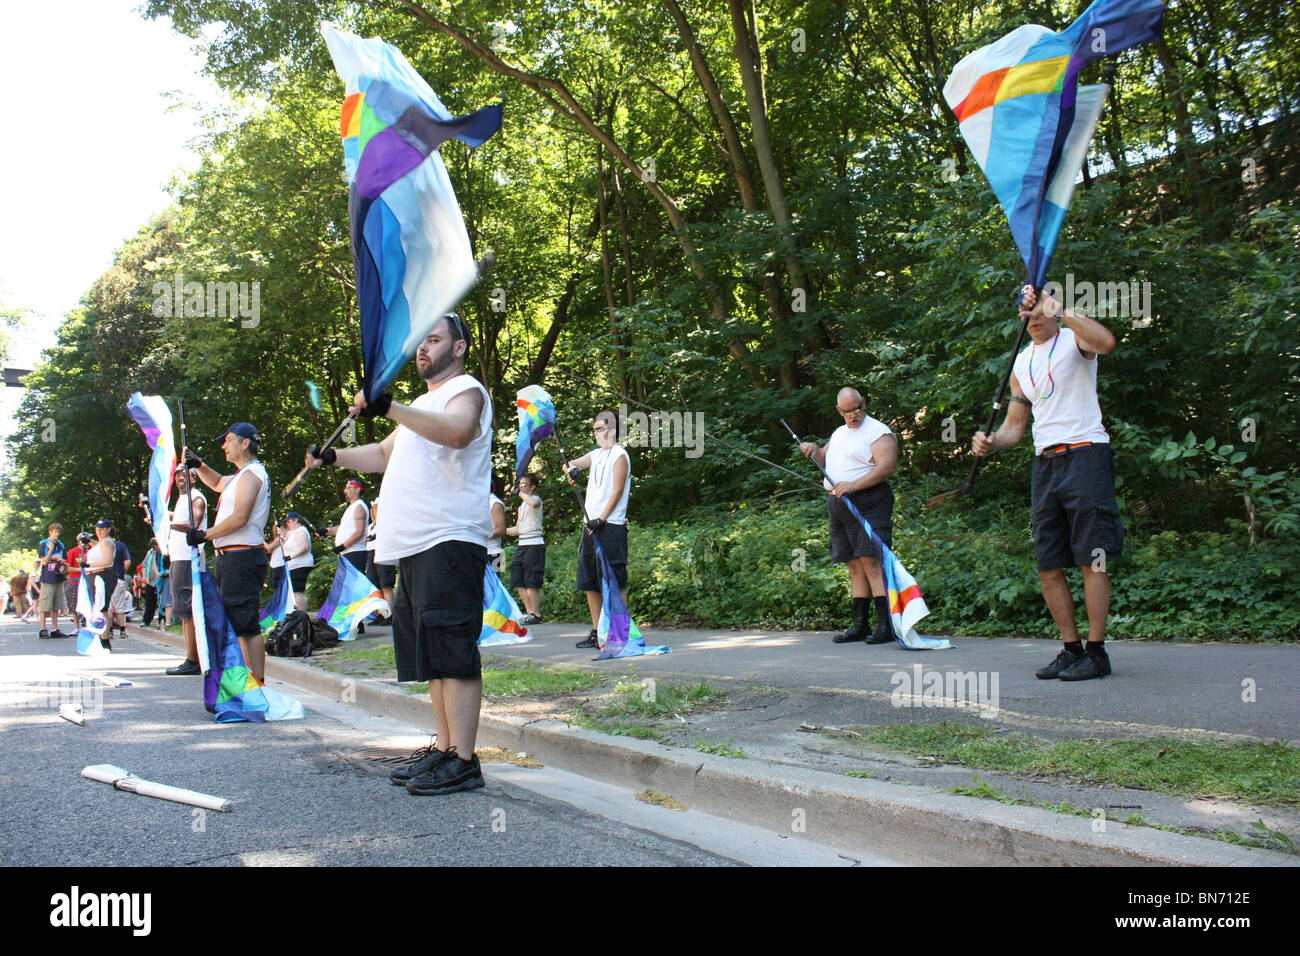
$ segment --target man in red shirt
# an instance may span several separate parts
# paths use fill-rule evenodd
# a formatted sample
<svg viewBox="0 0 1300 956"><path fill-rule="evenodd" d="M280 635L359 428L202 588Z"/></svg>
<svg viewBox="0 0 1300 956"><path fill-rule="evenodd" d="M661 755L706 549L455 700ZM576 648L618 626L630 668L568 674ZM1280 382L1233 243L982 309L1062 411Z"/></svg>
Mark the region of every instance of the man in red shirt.
<svg viewBox="0 0 1300 956"><path fill-rule="evenodd" d="M82 624L82 620L77 611L77 602L80 583L85 546L91 539L90 533L85 532L78 533L76 546L69 551L66 557L68 570L65 586L68 607L78 627Z"/></svg>

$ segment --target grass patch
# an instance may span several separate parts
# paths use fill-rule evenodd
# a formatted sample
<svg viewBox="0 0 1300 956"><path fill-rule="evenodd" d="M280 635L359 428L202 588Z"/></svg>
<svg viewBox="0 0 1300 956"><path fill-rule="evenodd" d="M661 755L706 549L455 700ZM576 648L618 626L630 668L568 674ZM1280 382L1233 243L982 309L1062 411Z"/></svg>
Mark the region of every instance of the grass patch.
<svg viewBox="0 0 1300 956"><path fill-rule="evenodd" d="M846 776L863 779L874 779L878 776L874 771L868 770L851 770L844 772Z"/></svg>
<svg viewBox="0 0 1300 956"><path fill-rule="evenodd" d="M1087 782L1155 791L1188 797L1203 796L1238 799L1276 806L1296 805L1300 791L1300 750L1286 743L1225 743L1213 740L1189 741L1167 738L1105 740L1087 739L1066 741L1050 746L1035 738L1020 734L1000 734L991 728L945 722L935 725L872 727L853 728L870 741L902 752L980 769L1066 776Z"/></svg>
<svg viewBox="0 0 1300 956"><path fill-rule="evenodd" d="M410 695L428 695L429 691L429 684L427 681L401 685L403 692Z"/></svg>
<svg viewBox="0 0 1300 956"><path fill-rule="evenodd" d="M595 717L586 715L578 715L570 718L571 723L584 728L594 730L615 736L626 736L657 741L664 744L670 744L670 742L662 738L659 730L644 723L610 718Z"/></svg>
<svg viewBox="0 0 1300 956"><path fill-rule="evenodd" d="M527 659L520 661L516 660L494 661L492 667L483 667L483 692L485 697L530 696L560 695L599 687L605 683L605 678L593 672L574 667L539 664Z"/></svg>
<svg viewBox="0 0 1300 956"><path fill-rule="evenodd" d="M726 701L727 692L703 679L686 684L678 685L649 678L637 681L634 671L628 679L616 684L614 696L600 705L595 712L597 716L652 718L686 715Z"/></svg>
<svg viewBox="0 0 1300 956"><path fill-rule="evenodd" d="M362 661L385 668L395 670L395 653L392 644L383 646L366 648L352 647L340 650L331 655L334 660L343 661Z"/></svg>
<svg viewBox="0 0 1300 956"><path fill-rule="evenodd" d="M748 754L742 749L735 746L734 738L728 738L726 742L711 743L702 739L697 739L694 744L695 749L701 752L729 758L738 759L748 758Z"/></svg>
<svg viewBox="0 0 1300 956"><path fill-rule="evenodd" d="M1019 802L997 787L975 775L971 787L957 785L945 791L952 794L989 799L1008 804L1015 804Z"/></svg>

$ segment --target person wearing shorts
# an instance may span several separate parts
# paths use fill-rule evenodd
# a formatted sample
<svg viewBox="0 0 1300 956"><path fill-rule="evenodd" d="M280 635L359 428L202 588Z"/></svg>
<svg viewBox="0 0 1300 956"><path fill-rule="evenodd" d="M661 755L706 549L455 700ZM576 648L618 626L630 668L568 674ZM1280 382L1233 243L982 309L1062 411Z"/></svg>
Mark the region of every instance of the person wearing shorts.
<svg viewBox="0 0 1300 956"><path fill-rule="evenodd" d="M102 517L94 525L96 543L86 549L83 576L89 594L92 610L88 626L98 614L103 614L104 626L101 642L104 647L111 651L111 597L119 583L115 567L117 559L116 543L111 535L112 523Z"/></svg>
<svg viewBox="0 0 1300 956"><path fill-rule="evenodd" d="M377 562L375 558L374 543L377 536L378 508L380 499L376 497L370 504L371 521L367 529L367 558L366 577L381 591L390 611L389 617L377 616L375 623L381 626L391 626L391 611L394 601L394 590L396 582L396 566Z"/></svg>
<svg viewBox="0 0 1300 956"><path fill-rule="evenodd" d="M1117 340L1101 323L1063 307L1047 287L1041 297L1027 286L1019 309L1022 320L1027 319L1032 343L1016 357L1011 378L1012 399L1002 426L991 436L976 431L971 444L978 456L1019 443L1032 410L1035 453L1031 491L1035 554L1045 601L1062 636L1064 648L1050 664L1036 671L1037 678L1076 681L1105 677L1113 671L1104 644L1111 590L1107 564L1122 554L1124 532L1115 495L1114 462L1097 395L1098 356L1112 352ZM1087 649L1081 643L1065 568L1078 565L1082 575L1088 616Z"/></svg>
<svg viewBox="0 0 1300 956"><path fill-rule="evenodd" d="M614 411L599 412L593 423L593 436L598 446L582 457L565 464L564 469L571 485L575 485L581 471L589 471L584 508L586 519L578 556L577 589L586 593L592 627L586 638L574 645L579 648L596 648L598 644L598 624L603 606L601 577L594 541L598 539L601 549L610 565L625 606L627 602L627 565L628 549L626 515L631 482L630 459L626 450L618 442L618 419Z"/></svg>
<svg viewBox="0 0 1300 956"><path fill-rule="evenodd" d="M237 469L233 474L222 475L209 466L191 449L187 449L187 464L197 472L200 481L219 494L216 517L208 531L197 529L187 533L187 543L196 546L210 540L217 553L214 577L230 624L240 643L246 665L259 682L265 682L265 643L261 636L260 597L266 579L269 560L264 547L265 529L271 513L271 491L269 475L258 457L262 441L259 430L249 422L235 422L218 438L227 461Z"/></svg>
<svg viewBox="0 0 1300 956"><path fill-rule="evenodd" d="M193 617L193 576L192 571L194 548L188 544L186 536L192 525L202 531L208 528L207 501L196 485L197 473L182 462L177 467L175 477L178 495L176 505L172 510L168 540L168 556L170 560L169 585L173 617L180 621L186 646L186 658L182 663L166 670L169 676L194 676L202 673L199 661L196 629ZM207 569L205 548L198 551L201 569Z"/></svg>
<svg viewBox="0 0 1300 956"><path fill-rule="evenodd" d="M323 450L313 445L304 458L309 468L329 463L360 472L384 472L380 496L387 508L401 502L400 520L390 513L376 526L375 561L398 565L397 591L392 616L398 681L428 680L438 737L390 775L390 780L414 795L443 795L484 786L475 747L482 693L481 661L477 645L483 617L482 598L491 523L489 503L493 404L485 387L464 371L469 332L454 312L437 320L416 351L417 369L427 389L409 405L397 404L387 392L368 402L359 392L351 412L368 417L383 415L398 425L383 441L359 447Z"/></svg>
<svg viewBox="0 0 1300 956"><path fill-rule="evenodd" d="M897 442L888 426L866 414L865 401L856 389L846 386L837 394L836 411L844 420L823 447L813 442L800 443L800 451L820 464L829 476L823 483L829 494L827 500L832 562L848 565L854 619L848 630L832 638L835 644L862 640L871 645L895 641L879 546L845 502L851 502L884 545L892 547L892 514L894 496L887 480L895 471L898 453ZM873 602L876 612L876 628L871 630L870 613Z"/></svg>
<svg viewBox="0 0 1300 956"><path fill-rule="evenodd" d="M302 515L295 511L286 516L286 531L283 549L286 570L290 577L290 585L297 610L305 612L307 608L306 586L308 578L314 566L314 558L311 548L311 535L304 523Z"/></svg>
<svg viewBox="0 0 1300 956"><path fill-rule="evenodd" d="M58 638L72 636L59 630L59 613L67 608L65 589L67 570L66 548L60 540L61 524L53 523L48 526L48 537L38 543L38 555L41 560L39 579L41 587L37 605L37 611L40 624L39 638ZM51 619L51 628L47 631L45 624L47 614Z"/></svg>
<svg viewBox="0 0 1300 956"><path fill-rule="evenodd" d="M519 594L526 613L522 623L531 626L542 622L540 611L540 591L543 585L545 572L545 544L542 528L542 499L537 495L538 479L536 475L528 473L519 478L518 489L520 500L517 523L506 529L506 535L519 537L519 544L512 557L510 568L510 584Z"/></svg>

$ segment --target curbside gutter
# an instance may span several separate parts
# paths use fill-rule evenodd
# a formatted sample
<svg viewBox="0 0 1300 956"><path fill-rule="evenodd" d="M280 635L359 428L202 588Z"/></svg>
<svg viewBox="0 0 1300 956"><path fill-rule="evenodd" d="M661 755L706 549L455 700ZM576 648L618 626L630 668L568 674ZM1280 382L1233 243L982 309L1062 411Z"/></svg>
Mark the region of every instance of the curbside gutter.
<svg viewBox="0 0 1300 956"><path fill-rule="evenodd" d="M887 857L909 865L970 866L1009 865L1086 866L1300 866L1297 856L1105 820L1103 832L1093 832L1094 819L945 793L929 788L847 777L803 768L687 751L633 738L616 737L555 721L500 717L485 711L480 718L479 744L524 752L540 762L622 786L660 791L697 810L841 850ZM374 679L347 677L284 658L267 658L267 676L357 708L434 732L432 709L424 695L409 695L395 684ZM183 649L183 637L131 624L131 632Z"/></svg>

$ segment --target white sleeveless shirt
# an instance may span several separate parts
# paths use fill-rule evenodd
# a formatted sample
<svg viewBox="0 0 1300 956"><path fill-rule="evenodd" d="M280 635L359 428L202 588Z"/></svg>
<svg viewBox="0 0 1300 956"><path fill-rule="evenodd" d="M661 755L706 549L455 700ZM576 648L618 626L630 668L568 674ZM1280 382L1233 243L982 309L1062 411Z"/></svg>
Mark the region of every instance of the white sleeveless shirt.
<svg viewBox="0 0 1300 956"><path fill-rule="evenodd" d="M354 534L358 509L360 509L363 519L362 523L364 529L369 523L369 508L362 499L358 499L345 510L335 533L334 543L337 547ZM345 549L343 553L362 552L368 549L365 530L360 537L352 546Z"/></svg>
<svg viewBox="0 0 1300 956"><path fill-rule="evenodd" d="M471 375L459 375L442 383L439 387L416 398L410 407L441 413L454 398L469 390L477 390L482 398L478 435L466 448L457 449L427 441L407 427L399 425L380 490L386 509L385 522L378 524L374 549L376 563L394 564L401 558L419 554L444 541L458 540L486 547L493 525L490 512L492 405L486 389Z"/></svg>
<svg viewBox="0 0 1300 956"><path fill-rule="evenodd" d="M619 498L606 521L611 524L626 524L626 512L632 478L629 455L623 447L616 443L608 449L596 448L590 454L591 465L588 475L585 504L585 512L590 519L600 517L613 495L615 462L621 457L628 462L627 475Z"/></svg>
<svg viewBox="0 0 1300 956"><path fill-rule="evenodd" d="M254 458L236 473L225 485L220 493L216 518L213 524L218 524L233 514L237 485L251 475L261 480L261 487L256 497L247 524L231 533L212 540L215 547L222 548L238 545L261 546L264 540L264 530L271 511L271 494L268 474L260 461Z"/></svg>
<svg viewBox="0 0 1300 956"><path fill-rule="evenodd" d="M1098 358L1087 359L1080 353L1073 329L1061 327L1056 342L1026 348L1015 358L1014 371L1023 393L1031 403L1033 413L1032 434L1036 454L1056 445L1086 442L1109 443L1109 437L1104 427L1096 389Z"/></svg>

